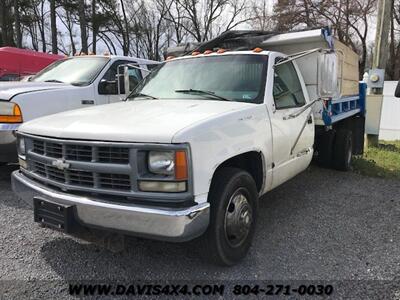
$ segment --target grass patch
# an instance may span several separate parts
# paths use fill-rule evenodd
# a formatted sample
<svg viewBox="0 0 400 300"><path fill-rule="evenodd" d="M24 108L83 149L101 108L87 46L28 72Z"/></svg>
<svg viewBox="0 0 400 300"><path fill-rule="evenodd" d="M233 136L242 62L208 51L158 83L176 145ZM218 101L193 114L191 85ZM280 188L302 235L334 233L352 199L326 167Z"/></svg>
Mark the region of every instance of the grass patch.
<svg viewBox="0 0 400 300"><path fill-rule="evenodd" d="M400 141L390 142L383 142L381 141L378 147L369 147L365 152L363 157L354 157L353 162L353 168L355 172L361 174L369 176L387 178L391 178L400 179Z"/></svg>

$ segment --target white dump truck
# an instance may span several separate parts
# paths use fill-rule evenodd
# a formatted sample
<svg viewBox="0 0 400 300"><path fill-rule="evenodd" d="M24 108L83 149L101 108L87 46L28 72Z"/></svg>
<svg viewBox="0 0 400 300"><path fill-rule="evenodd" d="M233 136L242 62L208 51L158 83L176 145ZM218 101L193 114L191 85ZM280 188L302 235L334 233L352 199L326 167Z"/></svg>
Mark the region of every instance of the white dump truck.
<svg viewBox="0 0 400 300"><path fill-rule="evenodd" d="M257 220L259 197L305 170L314 156L322 165L344 170L349 169L352 154L362 154L364 120L365 85L358 83L358 59L356 54L333 38L328 28L279 34L261 32L233 31L190 49L184 46L170 51L171 56L140 83L124 102L109 105L71 111L37 119L22 125L18 131L18 142L20 169L12 174L13 191L34 207L34 220L46 226L69 232L82 228L101 228L108 231L170 241L187 241L201 236L206 245L205 252L209 258L226 265L235 264L245 256L251 244Z"/></svg>
<svg viewBox="0 0 400 300"><path fill-rule="evenodd" d="M16 139L15 132L22 123L43 116L77 108L116 102L125 98L128 91L124 91L125 84L122 76L117 78L118 71L121 75L126 71L121 66L131 65L128 69L128 79L131 84L128 89L132 90L139 81L148 74L146 66L157 64L157 62L132 57L101 55L89 55L87 56L76 56L60 60L52 64L33 77L27 82L8 82L0 83L0 164L17 161L16 147L15 143ZM120 84L120 89L117 82L119 78ZM139 68L134 68L135 64Z"/></svg>

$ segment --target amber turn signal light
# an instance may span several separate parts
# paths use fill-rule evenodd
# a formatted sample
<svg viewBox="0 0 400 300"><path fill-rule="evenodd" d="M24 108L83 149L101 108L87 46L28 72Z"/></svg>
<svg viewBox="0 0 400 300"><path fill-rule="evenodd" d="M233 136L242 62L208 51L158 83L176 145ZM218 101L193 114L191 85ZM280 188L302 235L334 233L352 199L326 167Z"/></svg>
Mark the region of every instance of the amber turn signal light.
<svg viewBox="0 0 400 300"><path fill-rule="evenodd" d="M188 178L188 167L186 151L182 150L179 150L175 152L175 179L178 180L187 180Z"/></svg>

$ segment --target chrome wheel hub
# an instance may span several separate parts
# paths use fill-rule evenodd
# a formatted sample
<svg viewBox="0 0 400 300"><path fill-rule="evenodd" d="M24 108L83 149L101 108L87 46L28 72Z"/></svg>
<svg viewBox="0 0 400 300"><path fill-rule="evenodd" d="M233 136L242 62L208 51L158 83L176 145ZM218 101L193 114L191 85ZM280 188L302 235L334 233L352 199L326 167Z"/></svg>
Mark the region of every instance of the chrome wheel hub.
<svg viewBox="0 0 400 300"><path fill-rule="evenodd" d="M250 231L253 220L253 214L252 209L244 193L243 189L238 189L232 196L229 201L225 214L225 219L224 223L225 235L227 241L229 245L233 247L237 247L241 245L246 239Z"/></svg>

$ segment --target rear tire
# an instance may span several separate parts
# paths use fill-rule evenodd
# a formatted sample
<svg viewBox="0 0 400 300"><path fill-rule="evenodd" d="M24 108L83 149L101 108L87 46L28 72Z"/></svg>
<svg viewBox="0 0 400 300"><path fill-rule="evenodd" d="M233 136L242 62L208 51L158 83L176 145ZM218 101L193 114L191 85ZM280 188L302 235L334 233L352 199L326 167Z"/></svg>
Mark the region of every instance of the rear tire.
<svg viewBox="0 0 400 300"><path fill-rule="evenodd" d="M203 238L204 249L209 259L215 263L227 266L231 266L237 263L245 257L251 245L254 233L257 218L258 208L258 194L255 182L251 175L247 172L236 168L223 168L216 173L210 189L209 199L211 211L210 212L210 223L206 233Z"/></svg>
<svg viewBox="0 0 400 300"><path fill-rule="evenodd" d="M352 132L346 129L342 129L337 131L335 140L334 144L333 159L333 167L338 170L345 171L350 170L351 166L352 155L353 149L353 143Z"/></svg>
<svg viewBox="0 0 400 300"><path fill-rule="evenodd" d="M330 130L325 132L324 132L318 137L317 142L316 149L318 153L316 160L317 164L322 167L326 168L330 168L332 166L333 152L334 142L335 136L335 132L334 130Z"/></svg>

